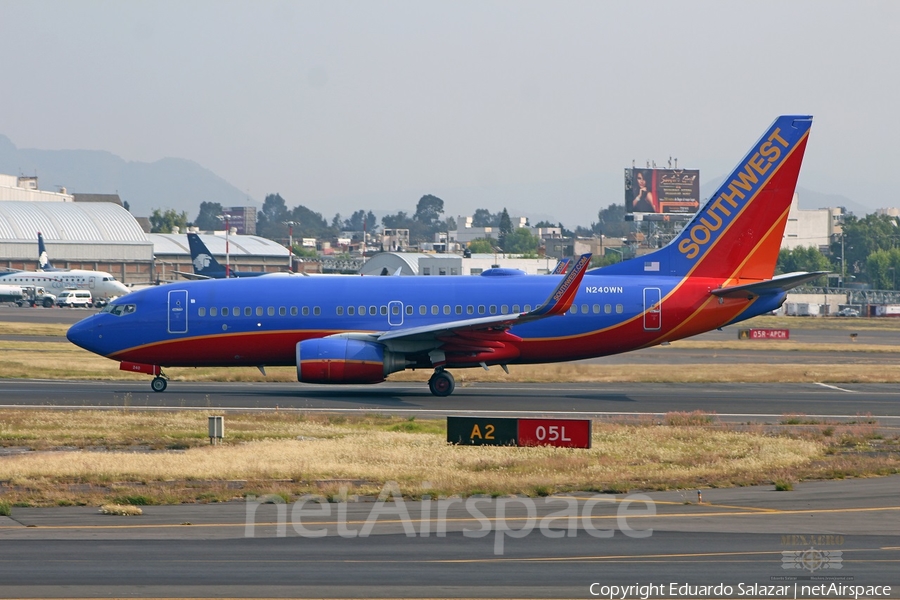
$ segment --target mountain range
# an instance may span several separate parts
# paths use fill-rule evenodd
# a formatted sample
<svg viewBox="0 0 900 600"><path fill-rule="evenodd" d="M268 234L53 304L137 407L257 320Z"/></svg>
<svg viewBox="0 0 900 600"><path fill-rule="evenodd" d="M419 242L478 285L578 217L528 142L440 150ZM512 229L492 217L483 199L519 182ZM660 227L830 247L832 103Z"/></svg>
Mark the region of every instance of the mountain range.
<svg viewBox="0 0 900 600"><path fill-rule="evenodd" d="M0 134L0 174L38 176L42 189L55 190L64 186L69 193L117 193L135 216L148 216L156 208L175 208L188 213L189 220L195 218L203 201L218 202L224 206L261 205L217 174L193 161L179 158L164 158L151 163L125 160L107 151L19 149L8 137ZM599 210L612 202L622 202L621 193L611 200L601 201L599 190L614 190L621 185L622 173L618 171L614 173L595 173L574 179L541 183L427 190L445 199L447 216L470 214L477 208L483 207L495 212L502 209L500 199L510 203L508 207L514 216L528 216L533 223L543 220L558 222L559 217L543 212L559 204L548 205L546 198L565 199L564 203L582 208L577 214L570 210L566 226L589 225ZM419 195L411 191L405 195L404 206L394 206L398 196L395 192L340 199L345 206L372 207L378 217L401 210L413 212ZM798 188L800 207L806 209L841 206L859 216L866 215L869 210L845 196ZM723 180L721 176L709 180L701 186L701 200L709 197ZM528 211L525 206L540 208ZM287 198L289 207L294 204Z"/></svg>
<svg viewBox="0 0 900 600"><path fill-rule="evenodd" d="M150 163L125 160L109 152L92 150L46 150L17 148L9 138L0 133L0 173L24 176L38 176L40 188L55 191L60 187L65 187L68 193L118 194L135 216L149 216L154 208L174 208L187 211L190 220L196 217L201 201L219 202L224 206L248 206L248 199L245 193L211 171L190 160L175 158L166 158ZM259 205L251 200L249 205Z"/></svg>

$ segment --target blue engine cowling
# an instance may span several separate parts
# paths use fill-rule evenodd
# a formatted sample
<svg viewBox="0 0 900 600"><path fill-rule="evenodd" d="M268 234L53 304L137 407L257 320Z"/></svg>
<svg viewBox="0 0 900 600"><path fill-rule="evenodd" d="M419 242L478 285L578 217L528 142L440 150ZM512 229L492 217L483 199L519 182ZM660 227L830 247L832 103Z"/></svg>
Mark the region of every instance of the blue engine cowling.
<svg viewBox="0 0 900 600"><path fill-rule="evenodd" d="M296 347L297 380L306 383L378 383L383 381L388 374L405 369L406 363L403 356L387 350L380 344L358 340L342 338L318 338L301 341Z"/></svg>

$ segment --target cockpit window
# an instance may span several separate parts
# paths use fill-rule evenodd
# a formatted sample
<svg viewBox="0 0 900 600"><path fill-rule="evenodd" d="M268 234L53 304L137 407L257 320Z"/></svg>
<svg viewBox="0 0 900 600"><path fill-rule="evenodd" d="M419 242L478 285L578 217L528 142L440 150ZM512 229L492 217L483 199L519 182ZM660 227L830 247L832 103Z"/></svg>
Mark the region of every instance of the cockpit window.
<svg viewBox="0 0 900 600"><path fill-rule="evenodd" d="M109 313L115 316L119 316L131 314L136 311L136 304L109 304L100 311L102 313Z"/></svg>

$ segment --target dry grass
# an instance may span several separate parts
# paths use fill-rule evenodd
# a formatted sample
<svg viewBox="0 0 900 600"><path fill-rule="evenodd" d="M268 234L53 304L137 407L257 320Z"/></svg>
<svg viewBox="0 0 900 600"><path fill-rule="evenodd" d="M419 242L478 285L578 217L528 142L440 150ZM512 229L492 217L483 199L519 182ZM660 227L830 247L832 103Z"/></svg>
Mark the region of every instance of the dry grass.
<svg viewBox="0 0 900 600"><path fill-rule="evenodd" d="M100 507L99 511L101 514L122 516L138 516L143 514L143 510L137 506L114 504L105 504Z"/></svg>
<svg viewBox="0 0 900 600"><path fill-rule="evenodd" d="M36 323L18 322L0 321L0 335L20 335L37 336L60 337L65 337L69 325L50 323Z"/></svg>
<svg viewBox="0 0 900 600"><path fill-rule="evenodd" d="M348 484L358 494L376 494L385 481L398 481L405 495L419 496L426 481L434 494L517 493L536 495L572 490L621 491L632 489L665 489L799 481L807 477L843 477L900 472L900 441L883 439L877 424L864 417L854 424L809 423L801 416L789 415L777 426L724 425L709 415L673 413L662 419L595 423L591 450L549 448L465 447L448 445L443 422L375 416L351 417L290 413L243 414L227 416L225 444L213 447L206 443L206 416L193 413L133 413L122 411L5 411L0 412L0 443L7 446L30 446L31 441L47 439L66 449L8 456L0 460L0 490L9 502L33 504L77 504L105 502L126 505L225 500L246 494L280 493L288 498L307 492L335 495ZM179 450L147 451L151 448L171 448L174 439ZM139 453L132 450L139 442L144 444Z"/></svg>

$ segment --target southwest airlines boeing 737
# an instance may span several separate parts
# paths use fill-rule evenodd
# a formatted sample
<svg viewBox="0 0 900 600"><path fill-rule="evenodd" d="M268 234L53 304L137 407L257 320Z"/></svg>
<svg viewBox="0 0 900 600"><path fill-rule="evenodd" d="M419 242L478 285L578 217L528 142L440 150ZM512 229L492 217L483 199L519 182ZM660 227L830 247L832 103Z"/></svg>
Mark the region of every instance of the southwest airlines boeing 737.
<svg viewBox="0 0 900 600"><path fill-rule="evenodd" d="M138 291L113 301L105 310L70 327L67 337L74 344L121 363L120 369L155 375L151 387L157 392L167 388L162 366L197 366L295 366L300 383L379 383L391 373L408 369L433 369L429 384L432 394L445 397L453 392L454 380L448 369L568 361L621 353L684 338L777 309L784 302L787 291L819 273L773 275L812 120L809 116L781 116L771 126L712 197L669 245L646 256L589 271L590 254L577 258L567 275L530 276L504 269L487 270L480 276L418 277L309 277L275 274L249 279L226 279L177 283Z"/></svg>

